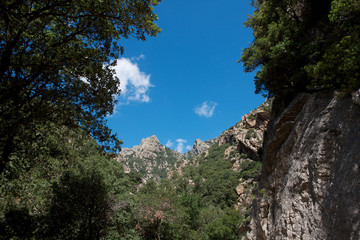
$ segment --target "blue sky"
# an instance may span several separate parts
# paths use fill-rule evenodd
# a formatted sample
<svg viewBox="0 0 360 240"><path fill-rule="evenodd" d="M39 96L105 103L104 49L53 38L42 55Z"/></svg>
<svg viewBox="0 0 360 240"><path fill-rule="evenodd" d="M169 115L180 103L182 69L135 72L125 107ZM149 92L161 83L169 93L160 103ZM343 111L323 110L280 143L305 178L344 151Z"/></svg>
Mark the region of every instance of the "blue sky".
<svg viewBox="0 0 360 240"><path fill-rule="evenodd" d="M123 93L118 98L119 102L113 115L108 117L108 124L124 143L122 147L130 147L140 144L141 139L151 136L156 135L162 144L183 152L192 145L196 138L206 140L219 136L223 131L240 121L242 116L258 106L265 100L262 96L254 94L254 73L243 73L242 64L237 62L241 55L242 49L247 47L253 38L251 29L245 29L243 23L247 17L254 9L250 6L251 0L228 0L224 1L206 0L164 0L154 9L160 19L156 22L163 31L156 37L141 41L131 39L121 42L125 49L125 54L119 59L115 69L120 80Z"/></svg>

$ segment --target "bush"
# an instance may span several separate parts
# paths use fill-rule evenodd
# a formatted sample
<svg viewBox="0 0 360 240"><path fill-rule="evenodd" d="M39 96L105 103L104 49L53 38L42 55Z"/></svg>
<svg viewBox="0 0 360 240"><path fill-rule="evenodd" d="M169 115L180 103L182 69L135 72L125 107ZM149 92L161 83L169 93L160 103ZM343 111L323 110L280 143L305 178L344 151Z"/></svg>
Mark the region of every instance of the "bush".
<svg viewBox="0 0 360 240"><path fill-rule="evenodd" d="M240 169L241 167L240 176L240 177L246 179L253 178L257 178L259 175L261 171L262 164L261 162L251 161L245 161L241 164Z"/></svg>
<svg viewBox="0 0 360 240"><path fill-rule="evenodd" d="M245 136L245 139L249 139L254 138L257 136L255 130L252 128L248 129L248 130Z"/></svg>

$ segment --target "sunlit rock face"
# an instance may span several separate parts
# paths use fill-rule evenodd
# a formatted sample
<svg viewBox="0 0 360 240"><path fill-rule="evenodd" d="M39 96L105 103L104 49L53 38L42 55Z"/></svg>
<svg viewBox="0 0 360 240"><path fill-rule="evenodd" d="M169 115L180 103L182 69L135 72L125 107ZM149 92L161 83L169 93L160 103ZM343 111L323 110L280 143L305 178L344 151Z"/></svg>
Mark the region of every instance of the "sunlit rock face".
<svg viewBox="0 0 360 240"><path fill-rule="evenodd" d="M170 149L161 144L158 139L155 135L141 140L140 145L132 148L123 148L121 152L118 155L116 159L123 164L125 172L137 171L141 173L145 182L151 179L157 181L158 181L162 178L166 178L167 174L173 167L176 162L184 159L184 156L180 153L176 151Z"/></svg>
<svg viewBox="0 0 360 240"><path fill-rule="evenodd" d="M254 202L250 230L245 239L344 239L360 239L360 113L360 106L354 103L351 97L341 97L335 92L326 92L324 93L300 94L283 110L271 118L264 142L263 169L259 187L259 193Z"/></svg>
<svg viewBox="0 0 360 240"><path fill-rule="evenodd" d="M207 143L200 140L202 139L196 139L191 150L188 152L192 155L195 156L200 154L206 151L211 145L211 143Z"/></svg>

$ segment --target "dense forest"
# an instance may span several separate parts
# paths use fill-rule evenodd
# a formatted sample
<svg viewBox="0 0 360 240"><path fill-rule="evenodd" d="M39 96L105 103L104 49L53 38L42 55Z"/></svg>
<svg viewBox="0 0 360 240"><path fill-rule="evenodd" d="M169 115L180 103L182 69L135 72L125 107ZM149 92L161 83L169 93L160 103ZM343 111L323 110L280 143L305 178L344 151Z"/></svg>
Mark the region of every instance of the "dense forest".
<svg viewBox="0 0 360 240"><path fill-rule="evenodd" d="M113 158L121 147L121 140L107 127L106 116L114 111L120 80L114 76L113 61L123 53L122 39L133 38L145 40L158 34L161 30L156 24L157 17L153 11L159 0L124 0L120 1L80 0L76 1L54 0L25 1L13 0L3 0L0 4L0 195L0 239L196 239L200 240L239 239L245 234L250 218L250 206L234 207L238 197L234 190L240 179L256 179L261 169L261 162L243 161L240 171L232 171L231 164L224 156L224 151L229 145L214 144L207 153L197 158L197 164L185 167L182 174L176 174L159 182L149 181L139 189L143 177L137 172L124 173L123 166ZM253 0L255 11L244 25L253 29L254 41L243 52L241 58L245 71L257 71L255 80L256 92L271 97L297 92L309 92L327 89L340 90L345 96L360 88L360 2L356 0L265 0ZM254 192L249 190L248 194L254 197L262 191Z"/></svg>
<svg viewBox="0 0 360 240"><path fill-rule="evenodd" d="M149 181L137 191L138 185L142 182L141 177L136 171L125 175L122 165L113 159L112 155L102 152L100 146L86 132L52 128L53 132L33 142L36 152L31 160L19 157L8 165L1 178L1 199L0 204L1 214L0 233L3 239L200 239L240 239L241 233L245 233L243 228L249 222L250 206L245 207L245 212L240 213L241 207L237 210L233 207L238 197L234 189L238 184L239 178L248 179L256 178L261 166L261 162L245 161L241 171L236 172L231 169L232 165L229 160L224 158L224 151L229 145L213 145L209 150L209 154L205 159L204 154L198 158L199 167L188 166L183 169L183 174L174 174L171 179L164 179L160 182ZM51 129L46 129L48 134Z"/></svg>

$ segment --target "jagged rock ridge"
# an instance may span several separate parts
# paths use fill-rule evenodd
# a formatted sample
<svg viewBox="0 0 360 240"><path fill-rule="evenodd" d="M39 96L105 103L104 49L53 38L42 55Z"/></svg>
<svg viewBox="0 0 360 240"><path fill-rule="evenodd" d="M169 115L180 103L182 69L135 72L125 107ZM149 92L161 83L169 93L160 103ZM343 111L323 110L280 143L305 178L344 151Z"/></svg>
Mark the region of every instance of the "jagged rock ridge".
<svg viewBox="0 0 360 240"><path fill-rule="evenodd" d="M140 172L142 174L145 181L152 179L158 181L162 178L164 178L167 176L167 172L173 167L175 163L184 159L184 156L180 153L176 151L170 149L161 144L158 139L154 134L153 136L143 139L142 140L139 146L135 146L132 148L123 148L121 152L117 155L117 160L123 164L125 172L136 171Z"/></svg>
<svg viewBox="0 0 360 240"><path fill-rule="evenodd" d="M211 139L207 141L204 142L200 139L196 139L192 146L191 150L190 150L184 154L186 159L188 159L188 160L201 154L202 153L207 151L214 143L218 142L218 138L214 138L216 139Z"/></svg>
<svg viewBox="0 0 360 240"><path fill-rule="evenodd" d="M171 177L174 172L181 174L183 168L190 164L197 165L197 158L207 156L209 148L215 144L221 145L231 144L225 151L225 155L233 165L235 171L239 170L242 162L247 161L259 161L259 149L261 149L264 132L270 116L270 110L271 100L268 100L257 108L242 117L241 121L223 132L219 137L205 141L198 139L195 140L191 150L183 154L168 148L161 144L155 135L141 140L140 146L135 146L132 148L123 148L117 158L117 160L123 163L125 172L137 171L142 174L145 181L152 179L158 181L162 178L167 177Z"/></svg>

